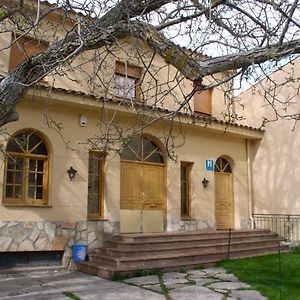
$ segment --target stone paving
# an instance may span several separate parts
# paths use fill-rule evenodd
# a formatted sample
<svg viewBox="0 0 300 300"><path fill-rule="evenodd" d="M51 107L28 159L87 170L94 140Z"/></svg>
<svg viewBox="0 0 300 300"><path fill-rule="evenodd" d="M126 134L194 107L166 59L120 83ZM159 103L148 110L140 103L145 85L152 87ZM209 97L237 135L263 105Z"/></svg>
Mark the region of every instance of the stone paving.
<svg viewBox="0 0 300 300"><path fill-rule="evenodd" d="M216 300L267 300L267 298L263 296L258 292L250 289L252 288L247 284L239 281L239 279L232 274L228 274L223 268L218 268L215 267L199 270L186 271L186 273L174 272L165 273L159 276L152 275L148 276L131 278L123 281L127 284L137 286L144 289L160 293L166 295L166 298L170 300Z"/></svg>
<svg viewBox="0 0 300 300"><path fill-rule="evenodd" d="M167 300L257 300L264 300L268 299L261 295L256 291L250 289L248 285L239 281L234 275L226 273L224 269L220 268L206 268L208 269L187 271L186 273L174 272L170 272L159 275L152 275L127 279L122 282L111 281L101 278L78 272L62 270L46 270L11 273L0 272L0 300L67 300L73 299L88 300Z"/></svg>

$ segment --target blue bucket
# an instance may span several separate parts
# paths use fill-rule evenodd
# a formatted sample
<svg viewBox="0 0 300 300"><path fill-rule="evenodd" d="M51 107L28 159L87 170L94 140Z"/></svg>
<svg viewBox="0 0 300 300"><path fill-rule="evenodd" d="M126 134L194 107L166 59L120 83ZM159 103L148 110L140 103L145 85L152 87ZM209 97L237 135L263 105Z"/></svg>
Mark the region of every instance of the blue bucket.
<svg viewBox="0 0 300 300"><path fill-rule="evenodd" d="M73 259L75 263L76 263L87 260L86 259L87 253L87 245L85 244L74 244L73 247Z"/></svg>

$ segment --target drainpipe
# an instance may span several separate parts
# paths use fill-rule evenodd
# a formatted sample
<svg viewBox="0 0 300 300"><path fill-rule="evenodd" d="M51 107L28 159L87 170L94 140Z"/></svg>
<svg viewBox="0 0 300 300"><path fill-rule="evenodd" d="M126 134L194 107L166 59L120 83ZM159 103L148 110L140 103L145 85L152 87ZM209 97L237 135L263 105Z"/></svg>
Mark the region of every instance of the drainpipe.
<svg viewBox="0 0 300 300"><path fill-rule="evenodd" d="M252 223L250 225L252 230L253 226L253 216L252 218L253 208L252 204L253 202L253 198L252 179L252 174L251 161L251 157L250 142L247 138L246 140L246 150L247 168L247 173L248 197L248 208L249 218L251 222Z"/></svg>

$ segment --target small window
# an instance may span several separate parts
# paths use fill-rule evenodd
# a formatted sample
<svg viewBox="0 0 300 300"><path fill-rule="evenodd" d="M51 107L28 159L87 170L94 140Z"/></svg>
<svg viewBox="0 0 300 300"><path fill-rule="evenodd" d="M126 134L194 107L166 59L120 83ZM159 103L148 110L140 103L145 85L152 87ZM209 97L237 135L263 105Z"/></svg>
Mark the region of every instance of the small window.
<svg viewBox="0 0 300 300"><path fill-rule="evenodd" d="M47 146L41 137L34 131L30 130L14 135L9 141L6 148L5 173L4 204L11 205L47 205L48 175L48 159L49 161Z"/></svg>
<svg viewBox="0 0 300 300"><path fill-rule="evenodd" d="M217 172L228 173L232 173L231 167L229 163L225 158L221 157L220 157L216 160L215 165L215 170L213 171Z"/></svg>
<svg viewBox="0 0 300 300"><path fill-rule="evenodd" d="M18 40L11 45L10 53L9 70L11 70L28 58L32 56L36 55L44 51L48 48L48 43L25 36L17 39ZM15 38L13 35L12 40L12 42Z"/></svg>
<svg viewBox="0 0 300 300"><path fill-rule="evenodd" d="M122 98L139 100L140 98L140 84L141 72L141 68L132 66L119 62L116 63L115 86L115 96Z"/></svg>
<svg viewBox="0 0 300 300"><path fill-rule="evenodd" d="M184 219L189 219L191 216L191 171L193 164L194 163L186 162L181 162L181 178L181 218Z"/></svg>
<svg viewBox="0 0 300 300"><path fill-rule="evenodd" d="M104 213L103 214L104 206L104 183L105 185L104 176L104 171L105 155L101 152L90 151L89 156L88 179L88 219L98 219L103 217Z"/></svg>
<svg viewBox="0 0 300 300"><path fill-rule="evenodd" d="M213 114L212 113L212 94L213 90L212 88L200 92L196 92L194 95L194 112L209 115Z"/></svg>
<svg viewBox="0 0 300 300"><path fill-rule="evenodd" d="M157 163L162 164L164 163L164 159L162 154L160 150L152 139L148 137L135 137L124 147L122 151L121 158L123 160L138 161L152 163Z"/></svg>

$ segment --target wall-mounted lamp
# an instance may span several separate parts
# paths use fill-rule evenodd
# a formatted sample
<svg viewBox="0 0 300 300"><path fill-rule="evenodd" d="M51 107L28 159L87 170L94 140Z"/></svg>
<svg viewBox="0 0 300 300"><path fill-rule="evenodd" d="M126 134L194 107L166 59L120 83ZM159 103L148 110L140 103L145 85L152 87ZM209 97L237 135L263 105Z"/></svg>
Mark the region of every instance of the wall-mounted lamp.
<svg viewBox="0 0 300 300"><path fill-rule="evenodd" d="M208 181L205 177L202 181L202 184L205 189L208 187L209 181L209 179Z"/></svg>
<svg viewBox="0 0 300 300"><path fill-rule="evenodd" d="M74 180L75 176L78 171L71 166L67 171L67 172L69 176L69 178L72 182Z"/></svg>

